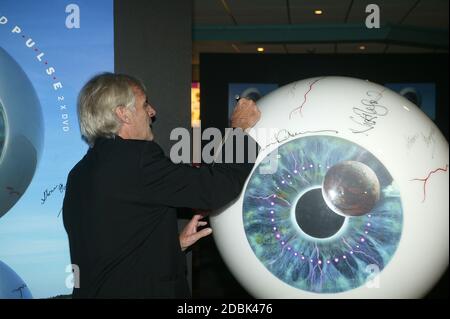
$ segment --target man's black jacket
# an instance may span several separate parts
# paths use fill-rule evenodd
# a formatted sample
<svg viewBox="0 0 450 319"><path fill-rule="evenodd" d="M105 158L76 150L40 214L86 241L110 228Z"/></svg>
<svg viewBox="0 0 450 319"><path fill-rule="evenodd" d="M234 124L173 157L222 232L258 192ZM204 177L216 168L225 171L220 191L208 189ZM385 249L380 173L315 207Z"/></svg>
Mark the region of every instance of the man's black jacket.
<svg viewBox="0 0 450 319"><path fill-rule="evenodd" d="M176 207L187 207L203 209L214 209L223 206L238 196L254 164L222 164L208 165L197 168L183 164L174 164L164 154L161 148L154 142L122 139L117 137L112 139L97 138L95 145L69 173L63 207L63 220L69 239L71 260L79 269L79 288L74 288L73 298L182 298L189 297L189 291L185 275L185 257L180 247L178 235Z"/></svg>

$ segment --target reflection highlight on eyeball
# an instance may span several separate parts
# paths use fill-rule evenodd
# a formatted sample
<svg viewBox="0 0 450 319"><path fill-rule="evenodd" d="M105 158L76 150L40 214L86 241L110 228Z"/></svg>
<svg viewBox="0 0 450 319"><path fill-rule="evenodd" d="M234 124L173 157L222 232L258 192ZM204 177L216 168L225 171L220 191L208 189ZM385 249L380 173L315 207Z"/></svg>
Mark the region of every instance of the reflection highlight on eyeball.
<svg viewBox="0 0 450 319"><path fill-rule="evenodd" d="M328 170L324 178L322 188L323 196L329 207L332 207L334 212L338 214L352 216L358 216L363 215L371 211L380 198L380 186L379 181L374 171L364 164L356 161L345 161L335 165Z"/></svg>
<svg viewBox="0 0 450 319"><path fill-rule="evenodd" d="M380 85L359 79L340 77L320 77L291 83L272 92L257 102L262 114L259 123L250 133L261 146L261 152L239 198L234 203L212 215L211 221L217 246L225 262L235 277L249 293L258 298L415 298L423 296L430 290L448 266L448 184L448 169L436 169L448 166L448 143L434 124L412 103L400 95ZM256 133L260 127L276 133L266 136ZM427 139L411 141L411 136L427 136Z"/></svg>

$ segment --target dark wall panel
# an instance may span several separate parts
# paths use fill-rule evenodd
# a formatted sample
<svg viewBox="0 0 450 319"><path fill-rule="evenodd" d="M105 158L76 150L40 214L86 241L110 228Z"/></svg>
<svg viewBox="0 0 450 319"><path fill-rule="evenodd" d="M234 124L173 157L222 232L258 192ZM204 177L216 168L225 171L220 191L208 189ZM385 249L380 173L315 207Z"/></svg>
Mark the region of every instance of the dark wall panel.
<svg viewBox="0 0 450 319"><path fill-rule="evenodd" d="M179 127L190 128L191 118L191 77L192 39L192 0L115 0L114 4L115 34L115 72L129 74L141 79L147 87L148 101L157 111L156 120L153 125L155 140L164 150L167 156L170 152L170 147L177 141L170 141L170 133L173 128ZM191 285L191 265L192 253L187 253L188 269L188 280ZM192 212L180 212L180 216L190 218ZM179 219L179 228L183 227L186 223L186 219Z"/></svg>
<svg viewBox="0 0 450 319"><path fill-rule="evenodd" d="M192 0L132 0L115 0L114 10L115 18L115 72L131 74L143 80L148 90L148 99L150 103L157 111L156 121L153 126L156 141L161 145L167 155L172 144L169 139L170 131L176 127L190 128L190 100L192 41Z"/></svg>

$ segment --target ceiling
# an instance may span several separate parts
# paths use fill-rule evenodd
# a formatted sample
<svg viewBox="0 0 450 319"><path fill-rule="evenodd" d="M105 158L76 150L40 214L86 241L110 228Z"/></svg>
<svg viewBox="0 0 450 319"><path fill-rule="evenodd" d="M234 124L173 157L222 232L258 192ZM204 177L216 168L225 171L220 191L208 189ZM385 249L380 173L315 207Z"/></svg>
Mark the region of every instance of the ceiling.
<svg viewBox="0 0 450 319"><path fill-rule="evenodd" d="M194 0L193 21L193 54L194 78L199 62L199 53L207 52L222 53L257 53L257 47L264 47L264 54L271 53L297 54L302 53L316 54L377 53L435 53L448 52L449 0L444 0ZM380 30L365 28L366 17L372 12L366 13L366 6L375 2L380 8ZM293 28L297 31L293 36L286 36ZM324 11L320 16L313 13L318 9ZM376 37L371 36L379 32ZM317 41L311 39L321 39Z"/></svg>

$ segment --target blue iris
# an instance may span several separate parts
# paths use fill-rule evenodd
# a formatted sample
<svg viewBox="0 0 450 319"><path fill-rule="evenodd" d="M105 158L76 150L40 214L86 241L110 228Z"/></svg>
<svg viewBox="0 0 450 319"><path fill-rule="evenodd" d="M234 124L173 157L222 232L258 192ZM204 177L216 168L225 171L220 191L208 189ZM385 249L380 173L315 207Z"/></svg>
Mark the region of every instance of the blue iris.
<svg viewBox="0 0 450 319"><path fill-rule="evenodd" d="M244 195L243 214L244 229L249 243L256 256L269 271L285 283L302 290L320 293L335 293L357 288L373 277L372 270L377 269L381 272L391 259L396 250L401 236L403 220L400 193L390 174L381 162L367 150L352 142L341 138L329 136L309 136L296 139L282 145L273 152L278 152L277 157L270 154L260 163L251 176ZM321 188L325 176L329 168L345 161L354 161L363 163L374 171L380 183L380 197L373 209L363 216L346 217L333 232L324 237L311 235L304 231L296 218L297 203L306 194ZM278 158L276 172L272 174L264 174L260 168L270 165L274 158ZM321 218L308 223L318 223L320 229Z"/></svg>

